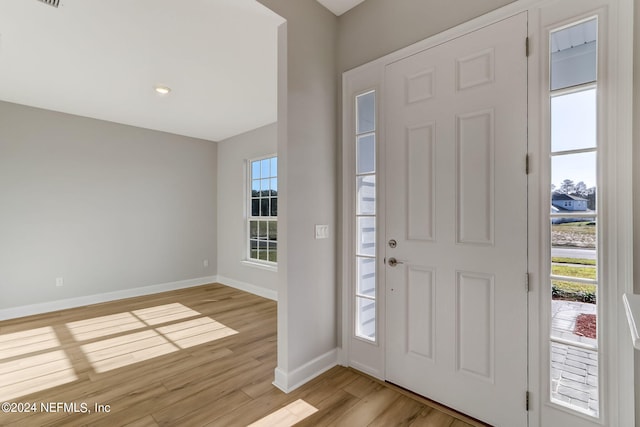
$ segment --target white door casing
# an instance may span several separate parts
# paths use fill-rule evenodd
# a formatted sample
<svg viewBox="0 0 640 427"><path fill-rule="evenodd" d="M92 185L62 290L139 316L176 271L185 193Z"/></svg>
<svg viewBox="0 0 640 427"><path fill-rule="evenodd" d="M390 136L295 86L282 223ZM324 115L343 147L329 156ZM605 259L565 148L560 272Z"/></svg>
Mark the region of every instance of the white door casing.
<svg viewBox="0 0 640 427"><path fill-rule="evenodd" d="M548 324L548 269L545 265L549 195L548 149L543 144L548 132L545 122L548 85L543 76L549 70L544 57L549 54L545 33L550 28L590 15L599 8L605 7L607 13L602 22L608 30L599 34L604 54L600 70L607 96L603 109L606 113L601 120L606 128L602 150L601 173L609 195L602 205L602 231L607 234L602 262L607 268L602 280L607 283L606 296L602 301L609 317L605 323L607 338L601 346L608 355L600 361L607 382L602 385L603 417L594 424L623 427L634 425L633 353L624 311L620 304L622 293L633 291L632 233L631 191L632 175L632 113L633 0L520 0L344 73L343 78L343 174L345 183L353 176L353 108L354 96L366 90L377 89L381 104L386 94L383 77L386 66L526 10L529 17L529 147L530 161L529 188L528 260L530 273L528 342L529 346L529 425L541 427L549 425L593 425L590 421L549 404L549 379ZM343 315L340 363L361 370L381 379L385 379L385 350L391 343L384 333L387 289L384 274L387 267L381 263L386 251L385 212L386 196L383 184L387 174L385 170L386 116L383 110L379 111L380 133L380 178L378 190L379 269L378 273L379 307L378 320L380 336L378 342L369 344L353 338L353 302L348 296L353 286L352 247L353 190L346 185L343 190ZM517 393L516 406L522 405L521 393Z"/></svg>
<svg viewBox="0 0 640 427"><path fill-rule="evenodd" d="M631 197L630 125L631 115L631 101L628 94L632 86L631 69L632 0L556 0L542 3L530 15L537 31L531 61L533 89L530 93L530 138L541 141L537 154L539 175L535 180L541 187L531 195L529 233L537 238L530 241L530 261L539 271L539 284L530 308L531 330L530 379L539 393L539 399L534 403L535 425L557 425L566 427L613 426L625 427L638 424L633 419L632 350L621 301L622 293L631 291L632 275L632 237L631 204L627 202ZM549 61L549 32L595 16L598 20L598 75L597 79L598 177L598 372L600 411L599 418L588 416L554 403L550 399L550 372L551 360L549 344L551 291L548 281L550 271L549 254L551 245L548 212L551 167L549 159L550 146Z"/></svg>
<svg viewBox="0 0 640 427"><path fill-rule="evenodd" d="M385 78L386 168L386 241L397 240L397 248L386 247L386 379L470 415L497 426L524 426L527 422L525 395L527 388L527 293L524 285L527 268L527 179L524 165L527 147L527 63L524 46L527 33L527 13L522 13L388 65ZM401 262L394 267L389 263L391 257Z"/></svg>

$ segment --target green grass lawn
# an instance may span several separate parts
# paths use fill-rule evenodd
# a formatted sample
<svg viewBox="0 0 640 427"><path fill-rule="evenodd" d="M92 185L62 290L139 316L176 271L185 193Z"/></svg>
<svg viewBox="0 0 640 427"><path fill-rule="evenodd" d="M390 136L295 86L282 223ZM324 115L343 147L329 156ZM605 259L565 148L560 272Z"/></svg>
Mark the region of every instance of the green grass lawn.
<svg viewBox="0 0 640 427"><path fill-rule="evenodd" d="M552 264L551 270L552 274L560 276L572 277L590 279L596 279L597 277L596 267L587 267L572 265Z"/></svg>
<svg viewBox="0 0 640 427"><path fill-rule="evenodd" d="M569 293L583 293L596 294L596 285L572 282L553 280L552 285L559 290Z"/></svg>
<svg viewBox="0 0 640 427"><path fill-rule="evenodd" d="M553 257L552 262L551 271L552 275L588 279L596 279L597 275L596 264L595 260ZM596 285L560 280L552 280L552 285L553 297L558 298L586 302L595 303L596 299Z"/></svg>

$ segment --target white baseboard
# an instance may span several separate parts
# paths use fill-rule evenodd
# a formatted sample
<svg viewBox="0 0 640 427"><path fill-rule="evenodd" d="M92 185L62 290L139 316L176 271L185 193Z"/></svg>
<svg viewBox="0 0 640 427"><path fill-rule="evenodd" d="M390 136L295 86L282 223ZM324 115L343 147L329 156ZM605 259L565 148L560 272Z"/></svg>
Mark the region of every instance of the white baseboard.
<svg viewBox="0 0 640 427"><path fill-rule="evenodd" d="M279 368L275 368L275 379L273 385L286 393L293 391L299 387L337 365L337 348L332 350L314 359L302 366L288 373Z"/></svg>
<svg viewBox="0 0 640 427"><path fill-rule="evenodd" d="M349 366L356 370L383 381L385 380L383 372L377 369L375 369L369 366L352 361Z"/></svg>
<svg viewBox="0 0 640 427"><path fill-rule="evenodd" d="M247 292L272 300L277 301L277 291L261 287L251 284L243 282L233 279L218 275L217 278L217 282L221 284L241 290Z"/></svg>
<svg viewBox="0 0 640 427"><path fill-rule="evenodd" d="M286 385L287 381L287 375L283 370L278 367L275 368L273 385L275 386L286 393L288 393Z"/></svg>
<svg viewBox="0 0 640 427"><path fill-rule="evenodd" d="M343 348L338 348L337 351L337 360L339 365L341 366L348 367L349 365L349 361L348 352Z"/></svg>
<svg viewBox="0 0 640 427"><path fill-rule="evenodd" d="M385 382L384 372L378 369L375 369L367 365L362 364L355 361L350 361L348 355L347 351L343 348L338 348L338 363L340 366L349 367L373 377Z"/></svg>
<svg viewBox="0 0 640 427"><path fill-rule="evenodd" d="M0 320L4 320L17 318L67 309L106 302L175 290L199 286L216 282L217 276L204 277L148 286L140 287L93 295L72 298L5 309L0 309Z"/></svg>

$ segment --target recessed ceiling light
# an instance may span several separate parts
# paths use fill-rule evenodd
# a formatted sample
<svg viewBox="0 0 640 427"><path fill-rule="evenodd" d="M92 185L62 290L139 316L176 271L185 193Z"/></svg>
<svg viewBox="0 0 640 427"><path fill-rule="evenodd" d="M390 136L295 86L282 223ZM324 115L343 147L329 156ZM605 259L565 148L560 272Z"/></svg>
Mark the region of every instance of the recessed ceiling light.
<svg viewBox="0 0 640 427"><path fill-rule="evenodd" d="M171 93L171 88L164 86L159 85L154 88L157 93L163 95L167 95L170 91Z"/></svg>

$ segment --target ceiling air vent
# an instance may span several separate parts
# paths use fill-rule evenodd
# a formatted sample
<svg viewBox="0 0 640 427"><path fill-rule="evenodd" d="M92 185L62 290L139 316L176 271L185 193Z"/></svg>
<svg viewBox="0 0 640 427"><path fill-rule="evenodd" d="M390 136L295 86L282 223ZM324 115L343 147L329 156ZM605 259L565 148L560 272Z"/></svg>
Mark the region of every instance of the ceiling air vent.
<svg viewBox="0 0 640 427"><path fill-rule="evenodd" d="M38 0L41 2L57 8L59 5L60 0Z"/></svg>

